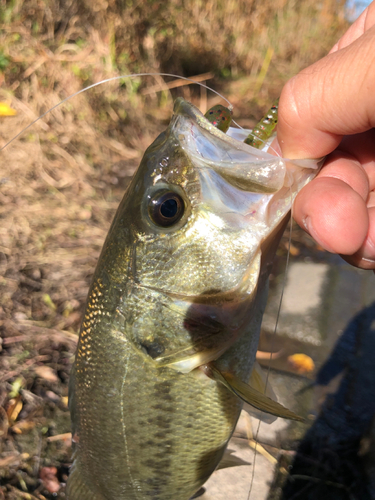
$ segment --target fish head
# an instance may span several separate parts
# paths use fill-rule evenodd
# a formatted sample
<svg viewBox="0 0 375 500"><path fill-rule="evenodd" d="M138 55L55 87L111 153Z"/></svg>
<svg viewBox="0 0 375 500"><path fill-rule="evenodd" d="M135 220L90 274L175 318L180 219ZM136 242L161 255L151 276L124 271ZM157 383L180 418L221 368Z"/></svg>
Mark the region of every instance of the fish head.
<svg viewBox="0 0 375 500"><path fill-rule="evenodd" d="M249 269L266 239L273 234L290 210L292 200L301 187L316 173L317 168L307 168L253 148L216 129L197 108L182 99L177 99L169 128L161 134L147 150L116 217L118 223L129 231L133 249L133 279L140 285L158 289L170 294L195 297L241 290L249 292Z"/></svg>
<svg viewBox="0 0 375 500"><path fill-rule="evenodd" d="M141 345L160 362L177 358L174 353L200 350L196 342L207 352L213 349L212 344L226 346L240 335L251 313L251 307L260 285L268 274L268 265L275 250L295 195L318 171L317 163L292 162L248 146L237 138L238 132L230 130L228 135L214 127L196 107L180 98L176 100L172 120L167 130L161 134L147 150L120 206L109 234L103 253L111 252L112 258L107 260L107 268L115 280L126 282L128 302L123 307L124 311L135 297L139 297L131 312L132 335L149 339ZM180 339L177 346L170 342L166 353L165 342L155 341L155 331L159 329L158 335L168 337L164 330L172 329ZM181 338L186 336L188 344L192 338L194 332L193 347L185 348ZM228 341L218 342L220 336ZM155 323L159 318L159 327L155 328ZM148 305L138 307L141 302ZM147 314L141 312L146 307Z"/></svg>

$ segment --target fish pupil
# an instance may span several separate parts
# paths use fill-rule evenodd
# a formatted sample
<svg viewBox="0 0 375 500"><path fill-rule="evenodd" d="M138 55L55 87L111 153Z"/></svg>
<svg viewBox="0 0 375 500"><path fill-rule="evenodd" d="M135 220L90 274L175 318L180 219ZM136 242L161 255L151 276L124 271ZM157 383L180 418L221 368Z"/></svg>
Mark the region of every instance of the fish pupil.
<svg viewBox="0 0 375 500"><path fill-rule="evenodd" d="M177 201L174 199L170 199L161 204L160 211L163 216L167 218L173 217L176 215L178 208Z"/></svg>

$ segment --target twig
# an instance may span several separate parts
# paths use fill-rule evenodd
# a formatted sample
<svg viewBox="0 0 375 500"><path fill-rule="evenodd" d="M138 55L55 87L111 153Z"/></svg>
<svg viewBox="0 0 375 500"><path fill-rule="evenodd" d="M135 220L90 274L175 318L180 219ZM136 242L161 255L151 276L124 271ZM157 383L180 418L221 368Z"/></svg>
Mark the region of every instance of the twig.
<svg viewBox="0 0 375 500"><path fill-rule="evenodd" d="M25 340L29 339L29 336L27 335L21 335L17 336L11 337L6 337L2 339L2 341L3 345L7 345L25 341Z"/></svg>
<svg viewBox="0 0 375 500"><path fill-rule="evenodd" d="M14 463L15 463L20 460L25 460L29 458L29 454L27 453L21 453L23 454L18 454L12 455L2 459L0 459L0 468L6 467L11 465Z"/></svg>
<svg viewBox="0 0 375 500"><path fill-rule="evenodd" d="M35 477L38 477L38 475L41 459L41 455L42 451L43 441L41 433L39 433L39 437L38 446L37 452L35 456L35 460L34 464L33 471Z"/></svg>
<svg viewBox="0 0 375 500"><path fill-rule="evenodd" d="M281 357L284 353L284 349L282 349L276 352L257 351L256 355L256 359L259 360L266 360L277 359Z"/></svg>
<svg viewBox="0 0 375 500"><path fill-rule="evenodd" d="M193 84L195 82L200 82L214 78L214 74L210 72L202 74L198 75L189 78L189 80L179 79L173 80L169 82L165 82L165 86L163 85L157 84L142 90L140 94L147 95L152 93L161 91Z"/></svg>
<svg viewBox="0 0 375 500"><path fill-rule="evenodd" d="M17 496L17 498L20 498L28 500L39 500L38 498L31 494L26 492L23 492L11 485L9 486L12 490Z"/></svg>
<svg viewBox="0 0 375 500"><path fill-rule="evenodd" d="M50 436L47 438L47 442L54 442L64 440L71 440L72 436L71 433L65 433L63 434L56 435L54 436Z"/></svg>
<svg viewBox="0 0 375 500"><path fill-rule="evenodd" d="M23 368L24 367L20 367L18 370L14 370L7 373L0 377L0 383L4 382L15 376L19 375L22 372Z"/></svg>

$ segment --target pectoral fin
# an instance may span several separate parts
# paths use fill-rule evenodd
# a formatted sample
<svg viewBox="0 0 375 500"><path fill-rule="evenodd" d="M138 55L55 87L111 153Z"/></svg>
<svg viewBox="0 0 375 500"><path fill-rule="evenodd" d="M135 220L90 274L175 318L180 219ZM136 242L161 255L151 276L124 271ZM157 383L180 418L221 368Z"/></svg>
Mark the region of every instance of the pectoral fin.
<svg viewBox="0 0 375 500"><path fill-rule="evenodd" d="M257 361L255 361L250 379L249 384L252 388L263 394L267 396L274 401L278 400L264 372L261 367ZM272 424L277 418L277 416L266 413L245 402L243 408L243 409L248 415L268 424Z"/></svg>
<svg viewBox="0 0 375 500"><path fill-rule="evenodd" d="M250 417L253 417L260 421L269 425L276 421L278 417L276 415L272 415L256 408L247 403L244 403L242 410L246 412Z"/></svg>
<svg viewBox="0 0 375 500"><path fill-rule="evenodd" d="M213 378L224 385L229 390L243 401L260 410L283 418L300 421L304 419L293 412L282 405L274 401L267 396L237 378L229 373L221 373L214 365L208 365L207 368Z"/></svg>
<svg viewBox="0 0 375 500"><path fill-rule="evenodd" d="M258 362L255 360L249 383L252 388L265 395L271 399L276 400L277 398L273 390L271 385L267 379L267 377L265 373Z"/></svg>

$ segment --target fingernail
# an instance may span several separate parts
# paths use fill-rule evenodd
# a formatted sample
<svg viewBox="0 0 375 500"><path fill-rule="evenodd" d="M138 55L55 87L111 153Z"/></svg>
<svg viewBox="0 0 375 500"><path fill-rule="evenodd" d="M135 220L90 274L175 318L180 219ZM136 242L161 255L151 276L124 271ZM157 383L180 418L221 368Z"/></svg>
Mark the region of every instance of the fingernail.
<svg viewBox="0 0 375 500"><path fill-rule="evenodd" d="M362 256L359 252L359 255L361 259L362 260L369 264L374 265L375 265L375 259L371 257L372 258L366 257L366 253L362 254Z"/></svg>
<svg viewBox="0 0 375 500"><path fill-rule="evenodd" d="M311 222L311 221L310 217L307 216L302 219L302 221L306 231L320 244L317 237L316 236L315 231Z"/></svg>
<svg viewBox="0 0 375 500"><path fill-rule="evenodd" d="M315 231L311 222L311 221L310 217L307 216L302 219L302 221L306 231L316 240L318 240L318 238L316 236Z"/></svg>
<svg viewBox="0 0 375 500"><path fill-rule="evenodd" d="M375 264L375 246L371 238L369 237L368 237L365 245L364 246L364 250L360 251L362 259L367 262L373 264Z"/></svg>
<svg viewBox="0 0 375 500"><path fill-rule="evenodd" d="M363 258L359 258L359 260L356 258L355 262L347 261L350 263L354 263L352 264L363 269L370 270L375 270L375 260L371 259Z"/></svg>

